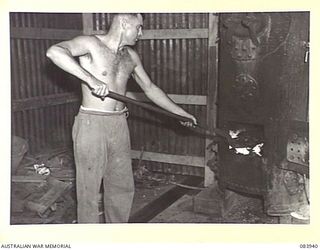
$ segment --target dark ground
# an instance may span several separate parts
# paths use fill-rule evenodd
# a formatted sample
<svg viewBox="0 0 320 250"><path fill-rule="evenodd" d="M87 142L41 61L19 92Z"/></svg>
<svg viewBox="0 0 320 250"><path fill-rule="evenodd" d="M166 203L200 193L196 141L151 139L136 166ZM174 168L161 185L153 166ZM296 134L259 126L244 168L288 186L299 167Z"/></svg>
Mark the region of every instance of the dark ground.
<svg viewBox="0 0 320 250"><path fill-rule="evenodd" d="M178 186L168 181L168 176L161 174L156 174L158 180L163 180L159 181L146 180L144 183L140 182L136 182L136 189L130 222L145 223L242 223L249 224L253 223L264 224L273 224L278 223L278 217L268 217L263 211L263 204L261 199L237 195L232 199L232 203L225 214L207 214L194 212L194 198L201 190L191 190L187 188ZM25 200L31 200L38 201L48 190L48 186L43 182L38 183L15 183L12 187L13 194L11 224L65 224L76 223L76 207L74 186L57 200L44 214L39 214L25 207ZM181 176L175 176L175 183L183 183L187 185L201 185L198 178L193 179L189 177Z"/></svg>
<svg viewBox="0 0 320 250"><path fill-rule="evenodd" d="M257 197L251 197L238 194L228 191L228 199L223 199L214 195L211 199L199 202L199 194L204 194L203 178L198 177L167 174L151 172L140 162L134 168L135 187L136 187L133 205L129 222L134 223L245 223L272 224L279 223L279 218L267 216L263 210L263 201ZM72 152L62 150L27 159L24 159L18 169L12 177L11 196L11 224L65 224L76 223L75 173ZM39 174L39 170L46 170L45 167L50 169L50 178L57 180L52 184L45 180L45 176ZM44 204L48 207L44 212L40 213L37 204ZM34 163L44 163L44 169L35 170ZM103 205L100 201L101 221L103 223ZM218 209L222 206L218 203L224 203L223 213ZM61 189L66 183L71 184L65 189ZM34 202L36 206L30 206L30 201Z"/></svg>

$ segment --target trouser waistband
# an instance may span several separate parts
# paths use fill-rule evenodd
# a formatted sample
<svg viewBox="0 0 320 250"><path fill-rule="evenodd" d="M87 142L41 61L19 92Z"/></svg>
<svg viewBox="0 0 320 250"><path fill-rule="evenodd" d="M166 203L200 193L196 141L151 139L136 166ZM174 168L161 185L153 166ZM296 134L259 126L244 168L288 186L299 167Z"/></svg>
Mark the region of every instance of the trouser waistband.
<svg viewBox="0 0 320 250"><path fill-rule="evenodd" d="M86 108L82 106L80 106L79 112L82 113L86 114L90 114L104 116L109 116L120 115L124 114L128 115L128 111L127 107L120 111L107 111L99 110L88 108Z"/></svg>

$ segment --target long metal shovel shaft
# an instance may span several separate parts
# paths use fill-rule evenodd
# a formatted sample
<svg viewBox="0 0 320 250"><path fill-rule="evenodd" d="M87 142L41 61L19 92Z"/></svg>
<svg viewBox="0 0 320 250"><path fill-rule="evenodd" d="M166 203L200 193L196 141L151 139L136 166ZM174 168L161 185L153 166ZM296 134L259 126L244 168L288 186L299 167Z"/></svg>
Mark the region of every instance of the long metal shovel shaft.
<svg viewBox="0 0 320 250"><path fill-rule="evenodd" d="M177 119L181 121L189 122L193 122L191 119L186 117L175 114L160 108L134 99L118 94L111 91L109 91L108 97L115 99L122 102L131 103L149 110L157 112L173 118Z"/></svg>
<svg viewBox="0 0 320 250"><path fill-rule="evenodd" d="M160 108L134 99L109 91L108 97L115 99L119 101L127 103L131 103L141 107L155 112L160 113L178 120L180 121L191 122L193 123L192 119L179 115L170 112ZM209 130L205 128L199 127L201 126L196 125L195 129L202 134L204 134L208 136L219 136L224 138L228 141L229 145L233 145L232 139L228 133L227 133L221 129L217 128L212 129L212 131Z"/></svg>

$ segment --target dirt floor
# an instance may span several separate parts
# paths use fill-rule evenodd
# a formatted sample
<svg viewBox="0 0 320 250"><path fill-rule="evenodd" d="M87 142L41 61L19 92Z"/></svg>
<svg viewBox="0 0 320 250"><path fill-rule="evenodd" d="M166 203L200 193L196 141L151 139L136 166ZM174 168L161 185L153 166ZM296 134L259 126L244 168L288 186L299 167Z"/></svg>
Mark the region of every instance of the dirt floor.
<svg viewBox="0 0 320 250"><path fill-rule="evenodd" d="M262 201L260 199L241 196L237 195L226 214L209 214L194 212L194 200L199 191L185 188L177 186L171 183L159 183L153 182L153 184L147 183L145 185L141 184L137 185L131 215L130 222L145 223L246 223L273 224L278 223L278 218L266 216L263 211ZM56 201L45 213L40 215L36 212L32 211L21 204L17 203L17 200L22 200L27 197L31 200L37 201L48 189L43 183L31 184L26 189L26 184L14 185L13 192L15 197L20 197L20 199L15 199L12 203L12 208L11 224L65 224L76 223L76 207L74 186L65 194ZM181 176L178 181L182 182L189 178Z"/></svg>
<svg viewBox="0 0 320 250"><path fill-rule="evenodd" d="M254 224L264 224L291 223L290 217L283 219L266 215L263 210L263 200L257 197L240 194L226 189L222 198L218 189L203 188L203 177L159 173L148 170L140 160L137 164L133 164L135 187L135 194L132 208L129 223L231 223ZM64 224L77 223L76 208L75 177L75 170L72 151L65 149L60 149L33 156L25 157L19 166L13 172L11 183L11 224ZM100 222L104 222L103 213L103 203L101 197L99 207L101 218Z"/></svg>
<svg viewBox="0 0 320 250"><path fill-rule="evenodd" d="M174 203L168 208L149 221L152 223L220 223L253 224L251 223L260 224L278 224L278 218L274 217L270 217L263 213L263 208L260 200L253 198L246 198L237 200L231 209L225 214L209 214L194 212L194 196L190 195L185 195Z"/></svg>

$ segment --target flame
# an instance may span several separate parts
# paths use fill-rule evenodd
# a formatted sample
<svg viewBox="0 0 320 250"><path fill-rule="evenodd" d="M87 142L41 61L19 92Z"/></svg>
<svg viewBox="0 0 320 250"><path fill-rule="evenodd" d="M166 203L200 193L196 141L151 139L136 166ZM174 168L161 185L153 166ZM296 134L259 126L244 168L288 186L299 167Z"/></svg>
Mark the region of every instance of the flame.
<svg viewBox="0 0 320 250"><path fill-rule="evenodd" d="M249 148L250 150L250 148L245 147L243 148L235 148L236 152L236 154L241 154L246 155L250 154Z"/></svg>
<svg viewBox="0 0 320 250"><path fill-rule="evenodd" d="M252 151L257 154L257 155L262 156L261 153L261 148L263 147L264 143L259 143L261 144L258 144L254 147L253 147Z"/></svg>
<svg viewBox="0 0 320 250"><path fill-rule="evenodd" d="M234 148L236 152L236 154L248 155L252 152L258 155L258 156L262 156L261 151L264 144L265 143L262 143L258 144L252 148L248 147L236 148ZM229 146L229 149L233 149L233 147Z"/></svg>

